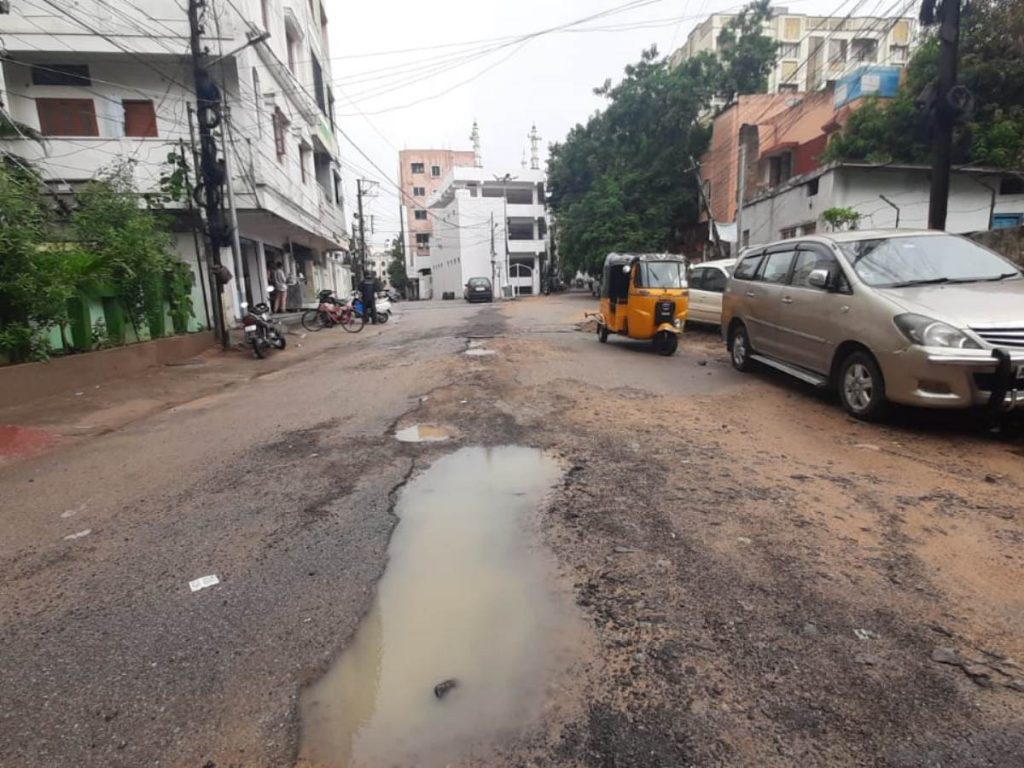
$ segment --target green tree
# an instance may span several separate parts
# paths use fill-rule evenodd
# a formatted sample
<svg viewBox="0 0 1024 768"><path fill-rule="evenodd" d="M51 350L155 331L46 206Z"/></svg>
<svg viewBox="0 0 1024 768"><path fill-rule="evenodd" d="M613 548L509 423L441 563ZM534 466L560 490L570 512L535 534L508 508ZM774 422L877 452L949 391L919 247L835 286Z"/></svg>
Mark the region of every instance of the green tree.
<svg viewBox="0 0 1024 768"><path fill-rule="evenodd" d="M404 245L400 237L394 241L389 253L390 257L387 268L389 280L392 287L396 290L404 294L407 289L409 281L406 268L406 261Z"/></svg>
<svg viewBox="0 0 1024 768"><path fill-rule="evenodd" d="M854 229L863 216L852 207L833 207L822 211L822 219L830 226L832 231L841 231L845 229Z"/></svg>
<svg viewBox="0 0 1024 768"><path fill-rule="evenodd" d="M954 162L1006 168L1024 168L1024 1L972 0L964 5L962 16L959 81L973 94L974 106L957 127L954 140ZM823 157L828 161L849 159L882 162L927 163L930 157L929 113L918 108L917 101L937 75L938 47L936 35L933 31L915 53L907 68L906 77L897 96L889 101L871 100L851 114L841 135L834 137Z"/></svg>
<svg viewBox="0 0 1024 768"><path fill-rule="evenodd" d="M754 0L729 21L721 30L718 37L718 54L722 64L718 93L726 102L731 102L739 95L767 92L768 78L777 58L778 43L764 33L765 24L772 19L773 13L770 0Z"/></svg>
<svg viewBox="0 0 1024 768"><path fill-rule="evenodd" d="M77 196L78 205L72 216L72 231L79 247L93 253L103 262L105 270L137 338L142 338L141 330L153 314L163 314L162 297L166 286L175 269L169 250L172 242L166 222L158 212L141 207L130 165L118 165L101 175L99 179L88 184Z"/></svg>
<svg viewBox="0 0 1024 768"><path fill-rule="evenodd" d="M706 145L709 130L698 120L714 95L719 69L716 60L706 55L689 59L672 69L653 47L643 52L640 62L627 66L623 80L614 86L607 82L596 92L607 100L607 107L570 131L565 141L551 146L548 179L552 206L558 218L560 258L564 269L597 272L607 252L618 250L666 250L678 244L682 228L696 218L696 186L692 175L684 172L692 156L700 154Z"/></svg>
<svg viewBox="0 0 1024 768"><path fill-rule="evenodd" d="M44 203L41 181L29 167L5 158L0 163L0 352L12 362L45 357L47 347L44 335L52 324L44 315L45 303L43 297L47 276L38 259L40 247L49 240L52 229L52 215Z"/></svg>
<svg viewBox="0 0 1024 768"><path fill-rule="evenodd" d="M653 48L643 51L639 61L626 67L623 79L615 85L609 79L594 92L606 100L605 108L571 129L564 140L549 147L548 186L550 205L556 217L560 268L569 275L578 270L596 274L607 253L615 251L665 251L679 248L684 228L697 220L697 189L694 175L685 171L706 148L710 132L705 118L714 98L752 92L763 88L776 55L776 44L763 34L763 22L772 16L769 0L755 0L723 30L721 57L706 53L685 59L674 68Z"/></svg>

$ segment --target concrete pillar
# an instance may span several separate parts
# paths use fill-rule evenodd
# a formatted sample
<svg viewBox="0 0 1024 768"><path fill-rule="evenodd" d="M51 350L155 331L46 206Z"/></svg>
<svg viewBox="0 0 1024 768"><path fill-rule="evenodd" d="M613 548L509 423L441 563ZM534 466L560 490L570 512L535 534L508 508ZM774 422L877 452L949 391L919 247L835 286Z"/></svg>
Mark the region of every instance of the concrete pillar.
<svg viewBox="0 0 1024 768"><path fill-rule="evenodd" d="M540 259L539 255L535 254L533 262L532 284L533 288L532 291L534 296L535 295L539 294L541 290Z"/></svg>
<svg viewBox="0 0 1024 768"><path fill-rule="evenodd" d="M256 264L254 269L250 266L250 273L256 281L256 290L253 291L254 296L260 296L259 301L270 304L270 298L267 289L269 282L269 278L266 267L266 260L264 244L262 241L256 240L255 256Z"/></svg>

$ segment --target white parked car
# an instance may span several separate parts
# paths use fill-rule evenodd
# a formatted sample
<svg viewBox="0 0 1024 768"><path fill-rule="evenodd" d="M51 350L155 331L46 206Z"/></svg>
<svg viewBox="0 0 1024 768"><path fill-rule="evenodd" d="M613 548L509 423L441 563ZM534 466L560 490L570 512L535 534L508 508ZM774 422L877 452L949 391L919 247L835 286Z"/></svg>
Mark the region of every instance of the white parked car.
<svg viewBox="0 0 1024 768"><path fill-rule="evenodd" d="M736 259L724 259L699 263L692 266L688 280L689 290L689 302L687 314L687 322L695 322L719 325L721 321L723 291L737 261Z"/></svg>

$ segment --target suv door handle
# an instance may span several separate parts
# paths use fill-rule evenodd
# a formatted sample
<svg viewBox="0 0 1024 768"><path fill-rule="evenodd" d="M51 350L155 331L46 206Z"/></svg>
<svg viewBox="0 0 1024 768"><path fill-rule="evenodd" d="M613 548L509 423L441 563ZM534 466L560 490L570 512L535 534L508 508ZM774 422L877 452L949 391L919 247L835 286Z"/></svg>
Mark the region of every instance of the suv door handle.
<svg viewBox="0 0 1024 768"><path fill-rule="evenodd" d="M786 296L781 299L782 303L787 304L793 304L793 300L790 296Z"/></svg>
<svg viewBox="0 0 1024 768"><path fill-rule="evenodd" d="M756 295L755 291L751 290L747 290L745 293L746 296L752 298L756 296Z"/></svg>

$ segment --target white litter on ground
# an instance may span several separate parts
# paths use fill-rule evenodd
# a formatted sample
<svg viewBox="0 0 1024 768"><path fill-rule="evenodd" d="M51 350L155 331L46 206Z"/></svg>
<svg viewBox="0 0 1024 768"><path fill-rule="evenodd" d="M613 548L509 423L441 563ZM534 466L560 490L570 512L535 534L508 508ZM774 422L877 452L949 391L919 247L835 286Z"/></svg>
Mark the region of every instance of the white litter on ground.
<svg viewBox="0 0 1024 768"><path fill-rule="evenodd" d="M78 506L74 508L68 509L60 513L60 517L63 519L69 518L85 510L87 505L83 503Z"/></svg>
<svg viewBox="0 0 1024 768"><path fill-rule="evenodd" d="M219 578L215 575L207 575L191 581L189 583L190 590L194 592L213 586L219 583Z"/></svg>
<svg viewBox="0 0 1024 768"><path fill-rule="evenodd" d="M491 356L496 355L496 352L493 350L484 349L480 348L471 348L473 349L468 349L463 353L468 356Z"/></svg>
<svg viewBox="0 0 1024 768"><path fill-rule="evenodd" d="M74 533L64 536L64 540L74 540L85 537L91 533L91 529L85 529Z"/></svg>

